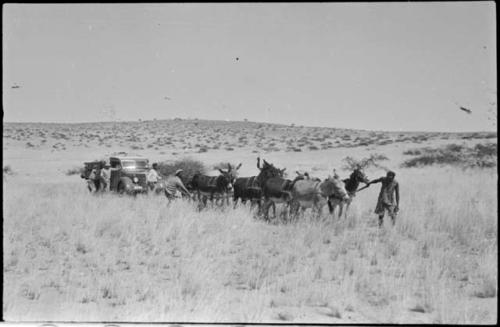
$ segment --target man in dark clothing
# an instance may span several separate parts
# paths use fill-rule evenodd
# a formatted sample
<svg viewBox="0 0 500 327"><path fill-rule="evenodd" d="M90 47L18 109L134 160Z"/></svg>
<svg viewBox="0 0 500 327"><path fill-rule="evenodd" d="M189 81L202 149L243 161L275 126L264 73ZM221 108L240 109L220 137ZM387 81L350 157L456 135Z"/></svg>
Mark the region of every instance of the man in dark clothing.
<svg viewBox="0 0 500 327"><path fill-rule="evenodd" d="M399 209L400 198L399 193L399 185L395 178L395 173L392 171L388 171L386 177L381 177L381 178L370 181L367 185L378 183L382 183L375 212L379 217L379 227L381 227L383 223L383 219L386 211L387 211L392 220L393 226L395 223L396 216Z"/></svg>
<svg viewBox="0 0 500 327"><path fill-rule="evenodd" d="M102 165L103 164L99 163L92 169L89 175L89 183L88 187L91 192L93 191L96 192L101 191L103 185L101 175Z"/></svg>

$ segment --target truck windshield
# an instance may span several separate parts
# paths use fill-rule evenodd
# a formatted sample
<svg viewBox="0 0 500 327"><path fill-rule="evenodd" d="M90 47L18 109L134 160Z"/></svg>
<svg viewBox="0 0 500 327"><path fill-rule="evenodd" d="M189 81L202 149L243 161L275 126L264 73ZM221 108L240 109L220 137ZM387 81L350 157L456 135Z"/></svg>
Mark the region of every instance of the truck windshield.
<svg viewBox="0 0 500 327"><path fill-rule="evenodd" d="M122 167L126 169L144 169L148 168L148 161L146 160L122 160Z"/></svg>

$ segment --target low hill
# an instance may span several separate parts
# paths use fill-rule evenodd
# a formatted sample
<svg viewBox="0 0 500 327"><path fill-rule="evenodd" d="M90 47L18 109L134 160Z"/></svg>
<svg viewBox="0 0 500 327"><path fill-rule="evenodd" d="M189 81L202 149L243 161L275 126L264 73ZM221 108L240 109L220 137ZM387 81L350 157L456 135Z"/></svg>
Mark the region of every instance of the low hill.
<svg viewBox="0 0 500 327"><path fill-rule="evenodd" d="M436 140L489 139L498 137L496 132L457 133L425 132L386 132L346 129L286 125L241 121L221 121L173 119L147 121L83 123L74 124L66 123L4 123L3 141L4 147L15 146L37 149L49 149L55 151L63 151L69 148L102 147L123 147L132 150L145 150L203 152L220 149L230 151L240 148L252 151L277 152L281 151L290 152L312 151L346 147L376 146L397 143L423 143Z"/></svg>

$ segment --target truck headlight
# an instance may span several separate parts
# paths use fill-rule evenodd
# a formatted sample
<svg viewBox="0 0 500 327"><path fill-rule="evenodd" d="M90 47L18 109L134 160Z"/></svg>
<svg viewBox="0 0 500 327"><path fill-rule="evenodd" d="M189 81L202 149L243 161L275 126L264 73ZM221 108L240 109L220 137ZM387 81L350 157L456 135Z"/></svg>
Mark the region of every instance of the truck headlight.
<svg viewBox="0 0 500 327"><path fill-rule="evenodd" d="M134 177L133 180L134 183L138 183L138 178L136 177Z"/></svg>

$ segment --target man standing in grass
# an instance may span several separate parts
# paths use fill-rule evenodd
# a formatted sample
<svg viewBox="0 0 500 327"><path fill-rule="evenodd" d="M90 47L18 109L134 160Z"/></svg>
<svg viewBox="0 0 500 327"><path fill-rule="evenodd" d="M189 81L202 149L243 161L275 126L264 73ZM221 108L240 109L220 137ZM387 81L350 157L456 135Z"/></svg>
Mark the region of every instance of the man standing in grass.
<svg viewBox="0 0 500 327"><path fill-rule="evenodd" d="M97 162L93 168L91 170L88 177L88 188L90 192L96 192L100 191L102 186L101 179L102 179L101 174L102 166L101 168L102 163L101 162Z"/></svg>
<svg viewBox="0 0 500 327"><path fill-rule="evenodd" d="M161 177L158 172L158 165L157 163L153 163L152 168L149 172L147 176L147 183L150 189L151 190L153 190L155 188L156 184L161 178Z"/></svg>
<svg viewBox="0 0 500 327"><path fill-rule="evenodd" d="M101 170L101 191L103 191L104 192L109 190L110 180L110 164L107 162L105 162L102 169Z"/></svg>
<svg viewBox="0 0 500 327"><path fill-rule="evenodd" d="M173 199L178 197L178 191L179 191L190 197L191 195L184 185L181 179L180 180L180 175L183 171L182 169L178 169L175 173L174 175L171 175L166 178L165 183L165 194L169 200Z"/></svg>
<svg viewBox="0 0 500 327"><path fill-rule="evenodd" d="M386 211L387 211L392 220L393 226L395 223L396 216L399 209L400 198L399 193L399 185L395 178L395 173L392 171L388 171L386 177L381 177L381 178L370 181L367 185L378 183L382 183L375 212L379 217L379 227L381 227L383 223L383 219ZM395 199L393 198L395 193Z"/></svg>
<svg viewBox="0 0 500 327"><path fill-rule="evenodd" d="M96 191L97 187L96 184L96 180L97 172L95 168L92 168L88 176L87 181L87 186L90 192L92 192Z"/></svg>

